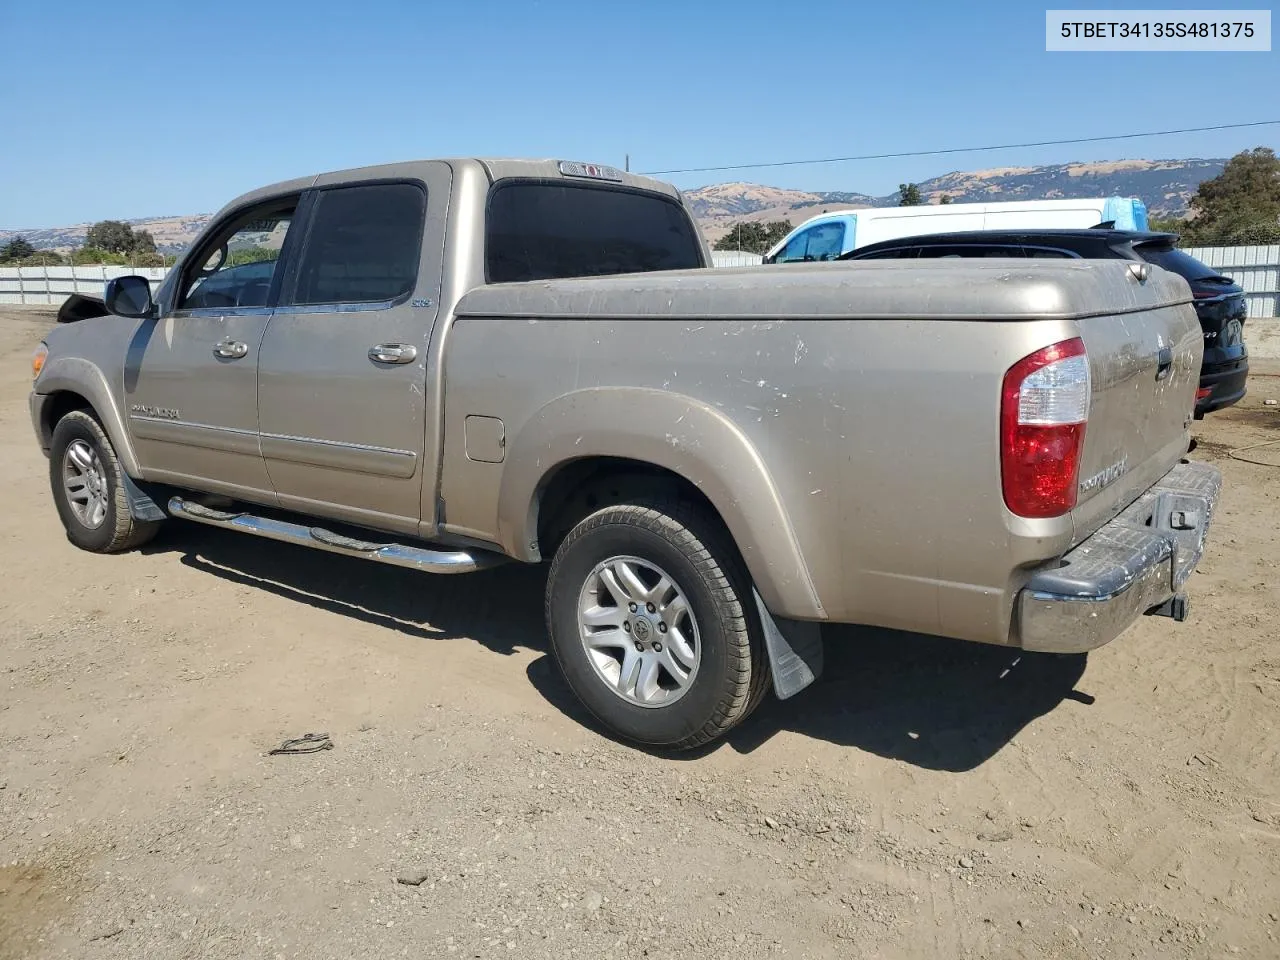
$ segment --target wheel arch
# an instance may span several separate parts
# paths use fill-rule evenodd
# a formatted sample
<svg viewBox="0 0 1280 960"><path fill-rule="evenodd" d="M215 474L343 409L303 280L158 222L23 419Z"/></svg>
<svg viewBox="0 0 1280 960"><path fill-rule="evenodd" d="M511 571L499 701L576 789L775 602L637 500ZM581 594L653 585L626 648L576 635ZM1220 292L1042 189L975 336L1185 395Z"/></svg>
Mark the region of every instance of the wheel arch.
<svg viewBox="0 0 1280 960"><path fill-rule="evenodd" d="M579 520L598 509L627 502L636 495L669 493L691 501L703 509L727 531L727 526L714 505L695 484L670 469L636 459L607 456L589 456L561 463L545 476L540 484L536 503L537 539L540 555L552 555L568 533Z"/></svg>
<svg viewBox="0 0 1280 960"><path fill-rule="evenodd" d="M141 478L140 468L118 405L114 400L105 377L97 367L84 359L69 357L52 360L43 371L36 386L41 402L38 427L42 445L47 449L58 420L73 409L88 410L98 421L107 435L124 470L130 477Z"/></svg>
<svg viewBox="0 0 1280 960"><path fill-rule="evenodd" d="M586 389L561 396L535 413L508 442L499 498L498 534L504 551L519 559L536 562L548 552L542 536L556 536L564 509L585 488L604 479L625 478L671 485L706 504L725 526L764 601L775 613L799 619L821 619L825 616L780 495L760 455L740 429L720 411L688 397L666 391L637 388ZM643 424L637 423L636 410L644 410Z"/></svg>

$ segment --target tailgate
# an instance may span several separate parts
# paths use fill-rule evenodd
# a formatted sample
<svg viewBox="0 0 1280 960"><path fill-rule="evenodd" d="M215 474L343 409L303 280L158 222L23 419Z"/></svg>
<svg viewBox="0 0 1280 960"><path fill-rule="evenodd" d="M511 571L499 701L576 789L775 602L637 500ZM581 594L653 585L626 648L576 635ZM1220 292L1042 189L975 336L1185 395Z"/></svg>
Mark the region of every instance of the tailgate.
<svg viewBox="0 0 1280 960"><path fill-rule="evenodd" d="M1112 314L1086 317L1076 321L1090 361L1091 402L1080 466L1078 502L1073 514L1074 542L1083 540L1122 510L1170 470L1187 451L1204 344L1190 289L1182 278L1164 270L1150 268L1141 299L1133 291L1117 290L1116 303L1125 305ZM1135 311L1141 301L1163 305Z"/></svg>
<svg viewBox="0 0 1280 960"><path fill-rule="evenodd" d="M1213 350L1221 351L1221 355L1214 358L1220 361L1234 358L1243 355L1243 325L1247 317L1247 306L1243 292L1232 292L1211 297L1207 296L1199 300L1198 311L1204 337L1206 351Z"/></svg>

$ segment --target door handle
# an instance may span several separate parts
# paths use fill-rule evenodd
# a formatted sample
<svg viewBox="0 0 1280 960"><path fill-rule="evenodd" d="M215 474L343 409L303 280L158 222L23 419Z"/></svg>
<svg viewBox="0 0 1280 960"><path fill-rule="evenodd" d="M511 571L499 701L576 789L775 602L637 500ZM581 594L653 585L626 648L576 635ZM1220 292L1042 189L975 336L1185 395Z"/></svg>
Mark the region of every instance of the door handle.
<svg viewBox="0 0 1280 960"><path fill-rule="evenodd" d="M248 354L248 345L242 342L234 341L228 339L218 343L213 349L214 354L221 358L234 359L242 358Z"/></svg>
<svg viewBox="0 0 1280 960"><path fill-rule="evenodd" d="M369 358L377 363L400 364L412 362L417 356L417 348L411 344L385 343L371 347L368 353Z"/></svg>
<svg viewBox="0 0 1280 960"><path fill-rule="evenodd" d="M1159 350L1158 357L1158 363L1156 375L1156 381L1164 380L1171 372L1173 360L1173 350L1169 347L1163 347Z"/></svg>

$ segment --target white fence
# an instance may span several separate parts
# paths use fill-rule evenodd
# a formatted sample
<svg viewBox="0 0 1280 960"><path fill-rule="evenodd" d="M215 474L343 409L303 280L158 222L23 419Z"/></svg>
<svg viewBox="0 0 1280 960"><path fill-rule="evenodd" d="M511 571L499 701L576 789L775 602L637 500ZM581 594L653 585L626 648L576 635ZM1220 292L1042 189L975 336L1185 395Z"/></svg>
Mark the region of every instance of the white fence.
<svg viewBox="0 0 1280 960"><path fill-rule="evenodd" d="M61 305L73 292L102 297L106 279L132 274L146 277L156 284L166 276L167 268L150 268L123 266L31 266L27 267L0 267L0 304L44 304Z"/></svg>
<svg viewBox="0 0 1280 960"><path fill-rule="evenodd" d="M145 276L156 284L167 274L167 268L147 268L123 266L32 266L28 267L0 267L0 304L61 304L72 292L100 296L106 279L131 273ZM1280 245L1264 246L1206 247L1187 248L1186 252L1232 278L1245 289L1250 318L1280 318ZM734 251L713 251L714 267L749 266L759 264L762 258L759 254Z"/></svg>
<svg viewBox="0 0 1280 960"><path fill-rule="evenodd" d="M763 258L761 254L739 251L712 251L713 267L735 267L761 265Z"/></svg>

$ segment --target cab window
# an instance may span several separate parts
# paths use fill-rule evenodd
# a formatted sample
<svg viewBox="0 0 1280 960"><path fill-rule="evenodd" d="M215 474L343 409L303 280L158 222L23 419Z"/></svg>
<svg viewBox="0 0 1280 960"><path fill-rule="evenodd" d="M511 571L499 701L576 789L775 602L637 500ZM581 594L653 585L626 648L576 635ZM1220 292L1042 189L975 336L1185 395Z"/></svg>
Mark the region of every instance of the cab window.
<svg viewBox="0 0 1280 960"><path fill-rule="evenodd" d="M426 191L414 183L372 183L332 188L320 191L311 215L305 245L299 256L296 288L287 299L293 305L392 303L409 296L416 284L426 207Z"/></svg>
<svg viewBox="0 0 1280 960"><path fill-rule="evenodd" d="M835 260L842 251L845 229L844 224L839 222L818 224L803 231L790 240L776 258L777 262L803 262Z"/></svg>
<svg viewBox="0 0 1280 960"><path fill-rule="evenodd" d="M233 218L196 252L191 262L184 270L176 308L180 310L249 308L267 306L278 260L293 219L296 197L249 211Z"/></svg>

